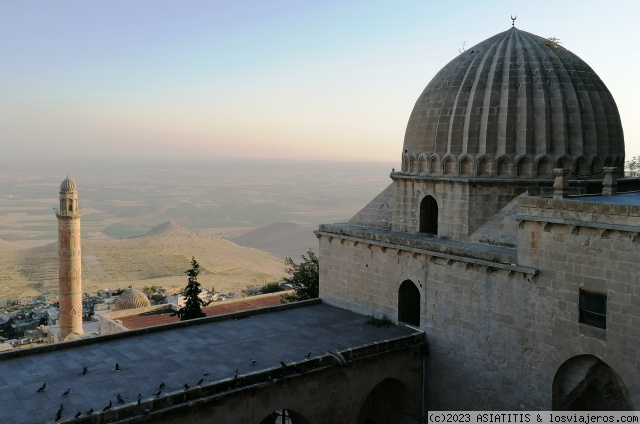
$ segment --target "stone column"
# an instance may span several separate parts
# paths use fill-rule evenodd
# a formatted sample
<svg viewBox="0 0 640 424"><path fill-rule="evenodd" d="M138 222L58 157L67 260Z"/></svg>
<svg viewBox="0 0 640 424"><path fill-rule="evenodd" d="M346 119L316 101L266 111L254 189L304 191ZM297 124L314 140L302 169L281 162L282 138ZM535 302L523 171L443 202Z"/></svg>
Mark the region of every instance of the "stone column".
<svg viewBox="0 0 640 424"><path fill-rule="evenodd" d="M564 198L568 197L569 186L567 177L569 172L567 169L559 168L554 168L553 171L555 178L553 186L554 190L553 194L553 198Z"/></svg>
<svg viewBox="0 0 640 424"><path fill-rule="evenodd" d="M605 167L604 170L605 177L604 175L602 194L604 196L613 196L617 195L617 177L618 167Z"/></svg>

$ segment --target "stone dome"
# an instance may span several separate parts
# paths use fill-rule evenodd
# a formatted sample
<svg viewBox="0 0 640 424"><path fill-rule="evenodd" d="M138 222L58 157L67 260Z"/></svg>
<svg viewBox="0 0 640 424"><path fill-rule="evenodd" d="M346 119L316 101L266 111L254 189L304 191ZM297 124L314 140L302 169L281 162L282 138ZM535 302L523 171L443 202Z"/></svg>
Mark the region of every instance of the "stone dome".
<svg viewBox="0 0 640 424"><path fill-rule="evenodd" d="M446 65L431 81L417 100L408 122L404 141L402 172L412 174L478 177L553 178L552 168L565 168L583 175L599 172L606 166L623 167L625 151L623 131L617 107L611 94L597 74L580 58L555 42L515 28L510 28L466 50Z"/></svg>
<svg viewBox="0 0 640 424"><path fill-rule="evenodd" d="M114 304L113 309L115 311L131 309L146 307L150 306L150 302L146 295L141 291L134 288L130 288L122 293Z"/></svg>
<svg viewBox="0 0 640 424"><path fill-rule="evenodd" d="M60 186L60 192L62 192L77 191L75 182L68 177L63 180L63 181Z"/></svg>

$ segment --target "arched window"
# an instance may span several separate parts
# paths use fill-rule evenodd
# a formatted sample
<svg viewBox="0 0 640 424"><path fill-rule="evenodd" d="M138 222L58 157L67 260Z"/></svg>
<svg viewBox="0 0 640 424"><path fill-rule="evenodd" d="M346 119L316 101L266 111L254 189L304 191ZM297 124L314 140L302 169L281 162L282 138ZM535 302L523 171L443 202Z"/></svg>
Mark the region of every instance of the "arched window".
<svg viewBox="0 0 640 424"><path fill-rule="evenodd" d="M405 280L401 285L399 289L398 300L398 320L407 324L415 326L420 326L420 293L418 289L411 280Z"/></svg>
<svg viewBox="0 0 640 424"><path fill-rule="evenodd" d="M430 196L426 196L421 202L420 207L420 215L419 232L429 234L438 235L438 205L434 197Z"/></svg>

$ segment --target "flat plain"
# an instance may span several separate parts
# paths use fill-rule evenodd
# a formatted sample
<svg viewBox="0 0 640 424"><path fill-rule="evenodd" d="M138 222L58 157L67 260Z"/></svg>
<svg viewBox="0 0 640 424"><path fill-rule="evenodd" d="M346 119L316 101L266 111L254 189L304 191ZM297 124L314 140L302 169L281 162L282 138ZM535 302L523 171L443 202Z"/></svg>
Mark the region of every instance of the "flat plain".
<svg viewBox="0 0 640 424"><path fill-rule="evenodd" d="M313 230L321 223L346 221L390 183L391 164L370 163L270 162L163 161L145 162L124 160L118 163L110 162L79 163L64 169L55 164L0 164L0 298L38 295L57 291L57 221L54 210L58 203L59 184L68 175L76 182L82 215L83 287L86 291L96 288L175 284L184 285L184 274L192 255L206 268L199 280L205 287L230 292L276 280L284 275L283 256L297 257L299 250L293 248L313 243ZM260 250L239 246L224 238L237 237L264 226L278 232L283 226L267 226L279 222L295 223L309 229L306 241L281 239L276 250L277 257ZM252 245L251 240L243 239L243 245Z"/></svg>

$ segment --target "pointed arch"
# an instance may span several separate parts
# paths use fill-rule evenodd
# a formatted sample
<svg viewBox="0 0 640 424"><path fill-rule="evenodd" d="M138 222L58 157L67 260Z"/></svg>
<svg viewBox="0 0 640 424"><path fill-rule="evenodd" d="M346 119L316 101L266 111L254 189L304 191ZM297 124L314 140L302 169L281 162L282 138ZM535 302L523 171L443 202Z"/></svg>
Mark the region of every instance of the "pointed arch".
<svg viewBox="0 0 640 424"><path fill-rule="evenodd" d="M381 423L413 424L419 421L420 413L420 405L416 396L400 381L394 378L386 378L373 388L364 401L360 409L356 424Z"/></svg>
<svg viewBox="0 0 640 424"><path fill-rule="evenodd" d="M597 410L634 410L633 401L626 386L618 374L606 363L594 355L586 354L575 356L564 362L558 369L554 377L552 387L552 406L554 410L572 410L576 411Z"/></svg>
<svg viewBox="0 0 640 424"><path fill-rule="evenodd" d="M420 323L421 310L420 303L420 292L416 285L410 280L405 280L400 286L398 293L398 321L411 325L419 327Z"/></svg>
<svg viewBox="0 0 640 424"><path fill-rule="evenodd" d="M521 156L523 157L518 158L516 164L516 176L521 177L529 178L533 176L534 172L533 162L530 158L526 156Z"/></svg>
<svg viewBox="0 0 640 424"><path fill-rule="evenodd" d="M550 158L546 155L544 155L537 159L536 164L536 173L538 177L549 178L553 176L553 171L552 162Z"/></svg>
<svg viewBox="0 0 640 424"><path fill-rule="evenodd" d="M438 175L442 173L441 161L439 155L435 154L434 154L430 156L429 161L429 173L434 175Z"/></svg>
<svg viewBox="0 0 640 424"><path fill-rule="evenodd" d="M512 177L512 172L513 164L510 158L506 156L501 156L497 161L497 171L496 173L498 177Z"/></svg>
<svg viewBox="0 0 640 424"><path fill-rule="evenodd" d="M438 204L435 198L431 195L427 195L420 202L420 209L419 232L422 233L436 235L438 234Z"/></svg>
<svg viewBox="0 0 640 424"><path fill-rule="evenodd" d="M459 174L462 176L473 176L475 175L474 168L474 162L473 160L470 156L466 155L460 159L459 164Z"/></svg>

